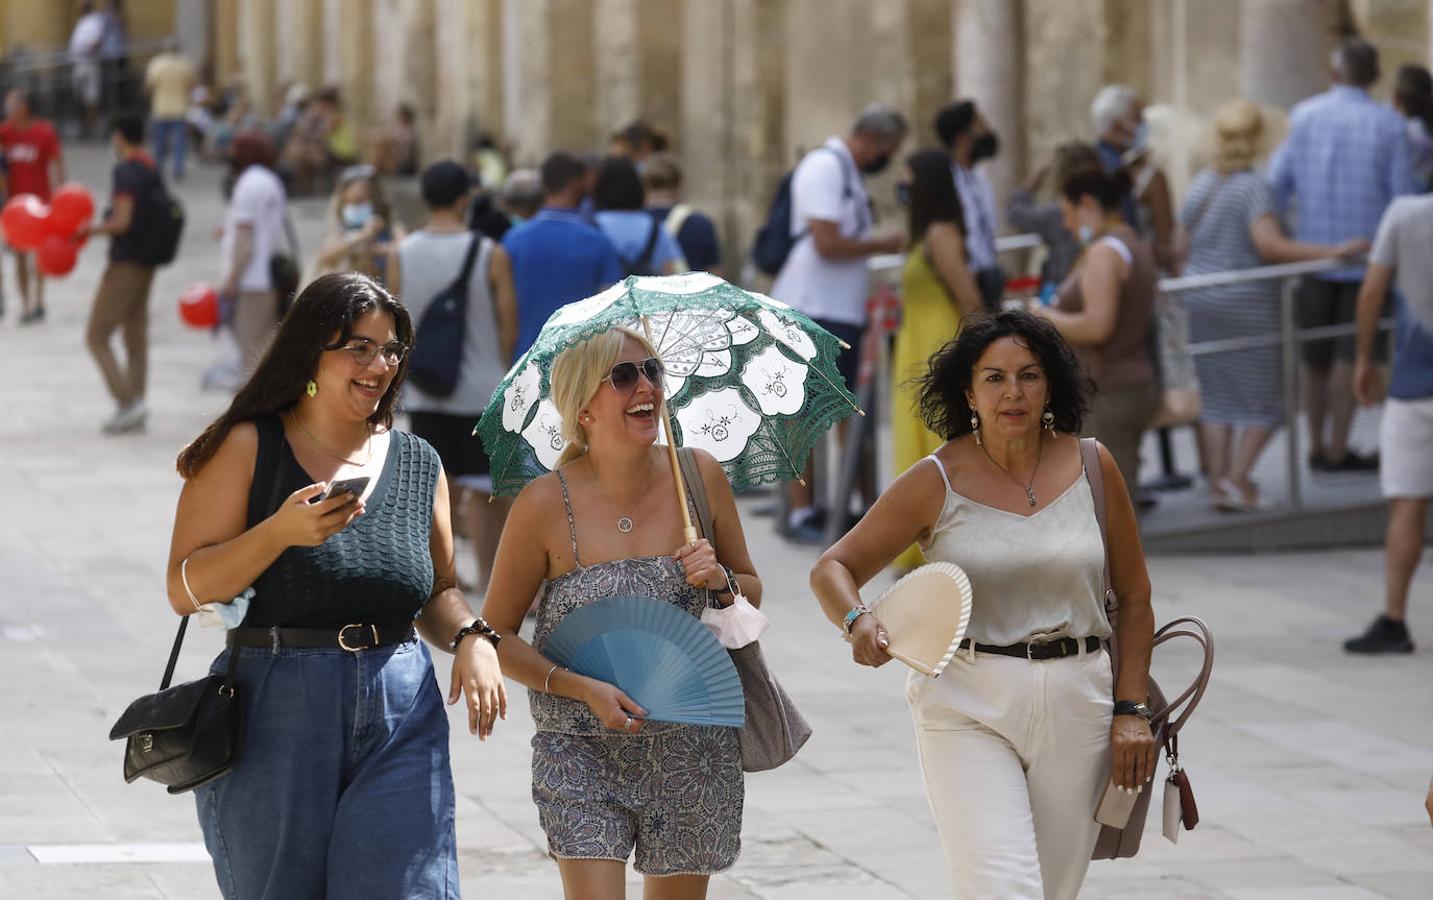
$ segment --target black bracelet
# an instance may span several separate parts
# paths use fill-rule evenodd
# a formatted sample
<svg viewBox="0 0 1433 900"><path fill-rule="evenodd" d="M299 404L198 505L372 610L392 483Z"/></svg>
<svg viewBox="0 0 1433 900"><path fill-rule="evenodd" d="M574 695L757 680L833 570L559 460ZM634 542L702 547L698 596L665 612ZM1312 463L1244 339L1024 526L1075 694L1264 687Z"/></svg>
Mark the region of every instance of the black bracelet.
<svg viewBox="0 0 1433 900"><path fill-rule="evenodd" d="M467 636L476 634L488 639L496 649L502 637L483 618L477 617L474 622L460 629L450 643L450 650L456 652L461 641Z"/></svg>
<svg viewBox="0 0 1433 900"><path fill-rule="evenodd" d="M1152 712L1145 702L1126 700L1115 700L1113 711L1114 716L1130 715L1137 716L1148 722L1152 719Z"/></svg>

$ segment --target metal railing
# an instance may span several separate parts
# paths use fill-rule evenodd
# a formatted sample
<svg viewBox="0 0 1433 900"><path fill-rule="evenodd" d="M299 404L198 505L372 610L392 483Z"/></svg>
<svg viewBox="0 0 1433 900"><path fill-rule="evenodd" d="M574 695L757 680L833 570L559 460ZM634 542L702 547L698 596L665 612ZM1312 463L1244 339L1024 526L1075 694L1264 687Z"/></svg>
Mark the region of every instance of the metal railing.
<svg viewBox="0 0 1433 900"><path fill-rule="evenodd" d="M1358 330L1355 323L1303 328L1297 325L1297 283L1302 276L1350 268L1349 260L1326 259L1306 262L1281 264L1163 279L1159 283L1159 290L1166 294L1177 294L1194 290L1260 281L1280 280L1280 331L1189 344L1190 355L1195 357L1277 346L1281 348L1284 397L1287 495L1289 508L1296 511L1303 508L1302 469L1300 462L1300 440L1299 427L1300 399L1298 390L1300 369L1299 348L1307 341L1354 336ZM1394 319L1386 318L1378 322L1378 331L1392 330Z"/></svg>
<svg viewBox="0 0 1433 900"><path fill-rule="evenodd" d="M29 94L34 113L55 122L66 133L71 134L84 123L86 111L75 85L75 61L68 49L18 47L0 59L0 89L22 88ZM104 116L140 113L147 108L144 86L145 71L149 60L163 49L167 39L128 42L123 58L99 58L100 110Z"/></svg>
<svg viewBox="0 0 1433 900"><path fill-rule="evenodd" d="M1299 347L1306 341L1355 335L1355 323L1300 329L1296 315L1298 280L1305 276L1338 269L1350 269L1349 260L1329 259L1161 279L1157 286L1160 293L1174 295L1199 289L1262 281L1281 280L1280 331L1189 344L1190 355L1194 357L1274 346L1281 347L1284 388L1288 505L1291 510L1303 509L1302 470L1299 457ZM832 512L826 529L828 543L839 537L845 501L855 483L860 461L860 442L867 433L874 431L875 424L869 416L856 419L843 449L830 497ZM858 399L866 409L879 404L871 401L889 396L890 376L883 313L877 311L876 337L869 343L875 357L870 362L869 376L858 387ZM868 267L875 280L890 284L904 264L905 254L887 254L869 258ZM997 241L997 250L1002 253L1029 249L1040 245L1039 235L1023 234L1003 237ZM1392 329L1393 319L1381 319L1379 331Z"/></svg>

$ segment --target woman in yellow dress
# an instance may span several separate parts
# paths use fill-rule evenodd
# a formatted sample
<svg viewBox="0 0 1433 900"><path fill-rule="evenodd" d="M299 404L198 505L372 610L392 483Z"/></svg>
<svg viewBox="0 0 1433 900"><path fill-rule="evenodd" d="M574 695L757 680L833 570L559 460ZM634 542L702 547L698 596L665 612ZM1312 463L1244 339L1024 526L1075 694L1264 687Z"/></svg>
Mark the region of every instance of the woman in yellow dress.
<svg viewBox="0 0 1433 900"><path fill-rule="evenodd" d="M893 468L899 474L945 443L924 425L917 411L914 381L926 373L930 357L956 335L963 318L981 309L981 296L967 264L963 210L954 185L948 154L938 150L923 150L908 156L905 180L897 187L908 210L909 232L912 244L902 275L903 316L894 341L892 391ZM899 569L910 569L924 562L918 548L912 544L893 564Z"/></svg>

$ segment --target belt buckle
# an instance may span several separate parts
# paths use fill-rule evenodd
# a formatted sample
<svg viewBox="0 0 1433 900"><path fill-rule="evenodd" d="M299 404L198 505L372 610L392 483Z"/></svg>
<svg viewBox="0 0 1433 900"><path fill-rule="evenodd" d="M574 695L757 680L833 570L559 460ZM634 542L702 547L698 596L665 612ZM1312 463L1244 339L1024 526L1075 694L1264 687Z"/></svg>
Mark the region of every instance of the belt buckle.
<svg viewBox="0 0 1433 900"><path fill-rule="evenodd" d="M379 639L376 625L366 625L359 623L351 623L339 629L337 637L338 646L348 652L354 653L378 645ZM345 638L345 632L352 628L367 628L371 630L372 644L360 646L349 646Z"/></svg>
<svg viewBox="0 0 1433 900"><path fill-rule="evenodd" d="M1026 653L1028 662L1032 662L1036 660L1033 654L1037 644L1033 642L1026 642Z"/></svg>

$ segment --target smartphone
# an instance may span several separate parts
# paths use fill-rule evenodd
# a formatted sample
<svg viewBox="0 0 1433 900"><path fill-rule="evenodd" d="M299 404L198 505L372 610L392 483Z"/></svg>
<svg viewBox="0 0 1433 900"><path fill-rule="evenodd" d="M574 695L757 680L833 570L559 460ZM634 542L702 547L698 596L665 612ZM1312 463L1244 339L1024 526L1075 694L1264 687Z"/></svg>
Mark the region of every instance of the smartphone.
<svg viewBox="0 0 1433 900"><path fill-rule="evenodd" d="M356 477L356 478L341 480L332 483L326 492L313 502L320 502L343 493L350 493L356 498L361 498L370 480L367 476Z"/></svg>
<svg viewBox="0 0 1433 900"><path fill-rule="evenodd" d="M1095 812L1094 818L1099 824L1121 829L1126 826L1139 795L1122 791L1111 778L1107 785Z"/></svg>

